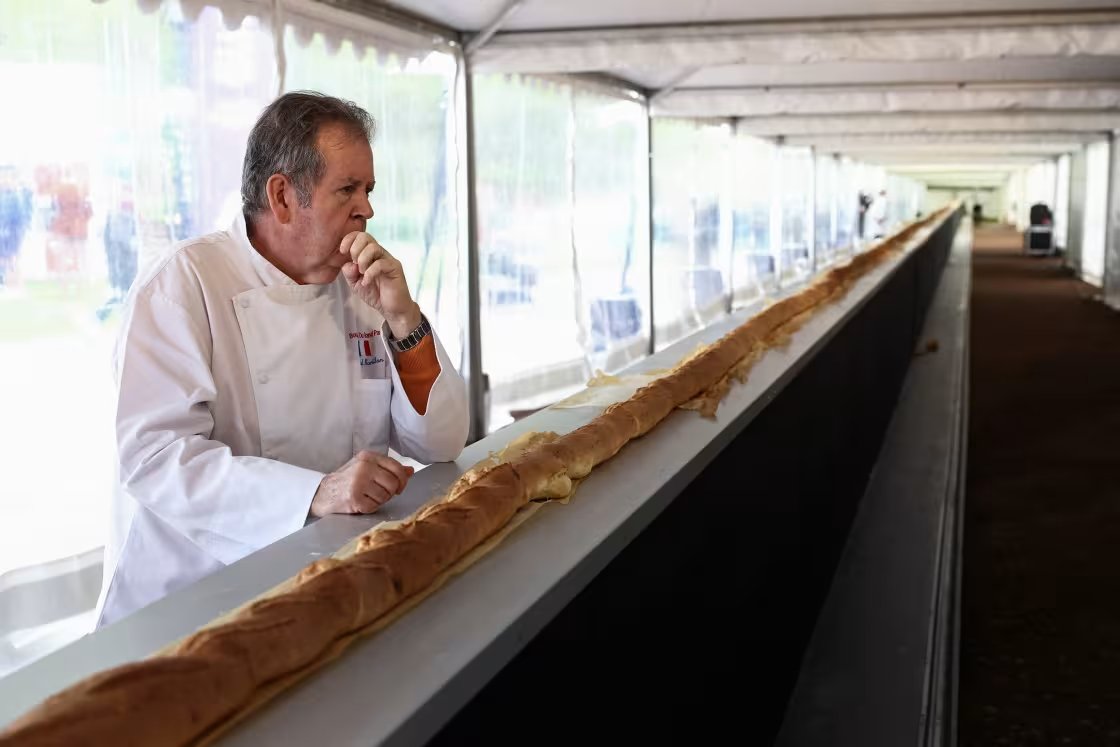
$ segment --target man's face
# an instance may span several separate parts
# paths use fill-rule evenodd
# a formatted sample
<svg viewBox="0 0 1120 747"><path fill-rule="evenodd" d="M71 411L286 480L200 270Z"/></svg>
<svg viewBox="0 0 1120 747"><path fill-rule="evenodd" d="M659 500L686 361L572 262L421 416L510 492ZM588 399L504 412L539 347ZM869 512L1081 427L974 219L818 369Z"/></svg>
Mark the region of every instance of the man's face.
<svg viewBox="0 0 1120 747"><path fill-rule="evenodd" d="M339 252L341 241L349 233L365 230L367 221L374 215L370 200L375 181L371 146L363 138L354 136L339 124L329 124L320 128L317 138L317 146L325 162L323 177L312 187L310 207L295 205L292 218L293 238L296 245L291 247L299 258L308 282L328 283L333 281L342 267L351 259Z"/></svg>

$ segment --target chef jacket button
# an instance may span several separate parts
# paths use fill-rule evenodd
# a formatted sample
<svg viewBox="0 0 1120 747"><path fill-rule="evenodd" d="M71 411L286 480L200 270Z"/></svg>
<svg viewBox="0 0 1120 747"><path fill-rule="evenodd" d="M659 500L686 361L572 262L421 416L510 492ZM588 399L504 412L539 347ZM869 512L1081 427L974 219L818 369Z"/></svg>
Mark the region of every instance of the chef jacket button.
<svg viewBox="0 0 1120 747"><path fill-rule="evenodd" d="M258 382L261 384L267 384L269 380L269 377L267 373L261 373L258 377Z"/></svg>
<svg viewBox="0 0 1120 747"><path fill-rule="evenodd" d="M246 298L242 298L240 302L241 307L246 309L250 307L250 300Z"/></svg>

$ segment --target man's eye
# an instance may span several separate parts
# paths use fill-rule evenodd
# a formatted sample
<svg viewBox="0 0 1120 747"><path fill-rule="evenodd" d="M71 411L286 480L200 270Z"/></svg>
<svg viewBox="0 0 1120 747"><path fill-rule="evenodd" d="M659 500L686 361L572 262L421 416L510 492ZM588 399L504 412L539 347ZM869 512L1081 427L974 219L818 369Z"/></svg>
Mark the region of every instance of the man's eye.
<svg viewBox="0 0 1120 747"><path fill-rule="evenodd" d="M348 185L344 187L340 190L346 194L352 194L356 188L352 185Z"/></svg>

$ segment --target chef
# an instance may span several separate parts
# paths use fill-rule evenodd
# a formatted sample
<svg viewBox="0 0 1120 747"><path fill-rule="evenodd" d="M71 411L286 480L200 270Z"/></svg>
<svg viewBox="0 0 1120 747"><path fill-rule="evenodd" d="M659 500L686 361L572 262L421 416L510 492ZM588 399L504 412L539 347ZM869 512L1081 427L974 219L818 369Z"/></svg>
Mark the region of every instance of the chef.
<svg viewBox="0 0 1120 747"><path fill-rule="evenodd" d="M424 463L451 460L460 453L468 432L466 389L431 325L411 295L400 263L366 231L375 183L371 117L355 104L311 92L283 95L264 110L249 135L242 176L242 213L229 229L183 243L136 280L126 309L114 361L118 390L116 418L119 470L96 624L106 625L303 527L309 519L335 513L370 513L404 489L413 471L386 455L389 448Z"/></svg>

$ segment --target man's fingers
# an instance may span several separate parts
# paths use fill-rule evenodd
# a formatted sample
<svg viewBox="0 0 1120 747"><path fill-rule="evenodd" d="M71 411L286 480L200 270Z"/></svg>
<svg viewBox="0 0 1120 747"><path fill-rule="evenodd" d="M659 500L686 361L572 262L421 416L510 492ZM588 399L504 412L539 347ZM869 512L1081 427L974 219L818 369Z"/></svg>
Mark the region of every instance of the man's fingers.
<svg viewBox="0 0 1120 747"><path fill-rule="evenodd" d="M415 470L400 463L388 456L375 451L363 450L356 454L355 459L386 470L397 480L399 487L398 493L404 489Z"/></svg>
<svg viewBox="0 0 1120 747"><path fill-rule="evenodd" d="M383 257L373 262L368 267L363 274L362 285L367 286L372 285L376 277L382 274L391 275L393 268L392 261L387 258Z"/></svg>
<svg viewBox="0 0 1120 747"><path fill-rule="evenodd" d="M404 483L397 475L381 466L377 466L372 468L370 476L370 484L378 486L386 491L389 496L400 494L404 487Z"/></svg>
<svg viewBox="0 0 1120 747"><path fill-rule="evenodd" d="M393 493L377 483L371 483L366 486L364 493L367 498L375 503L373 510L385 503L392 498Z"/></svg>
<svg viewBox="0 0 1120 747"><path fill-rule="evenodd" d="M354 495L351 500L351 505L353 513L364 514L374 513L389 497L379 498L384 491L375 487L373 490L368 489L360 493Z"/></svg>
<svg viewBox="0 0 1120 747"><path fill-rule="evenodd" d="M374 262L386 256L388 254L380 244L366 234L366 240L357 240L351 248L350 254L352 258L363 272Z"/></svg>
<svg viewBox="0 0 1120 747"><path fill-rule="evenodd" d="M398 480L400 484L400 489L403 490L414 471L411 467L407 467L398 462L387 455L377 454L379 465L393 474Z"/></svg>
<svg viewBox="0 0 1120 747"><path fill-rule="evenodd" d="M352 285L357 283L361 280L362 276L356 264L352 262L348 262L343 266L342 271L345 278Z"/></svg>
<svg viewBox="0 0 1120 747"><path fill-rule="evenodd" d="M353 248L358 238L367 235L364 232L356 231L345 236L340 244L340 253L345 254L351 254Z"/></svg>

